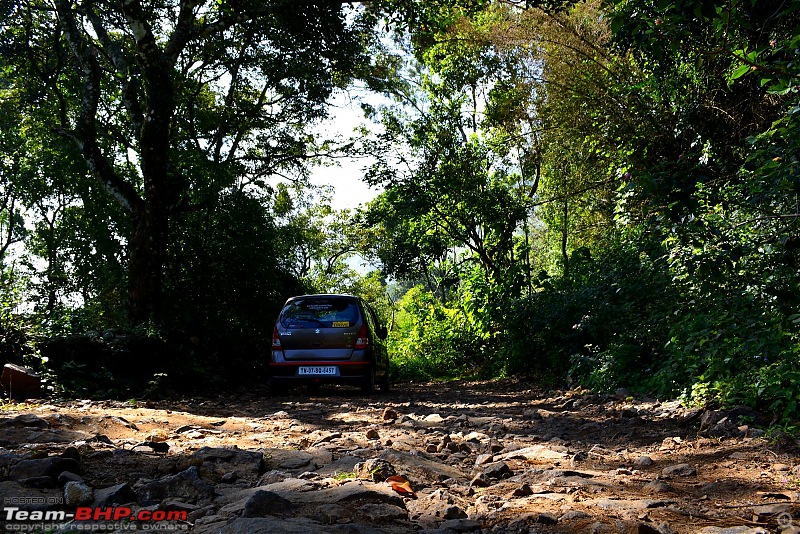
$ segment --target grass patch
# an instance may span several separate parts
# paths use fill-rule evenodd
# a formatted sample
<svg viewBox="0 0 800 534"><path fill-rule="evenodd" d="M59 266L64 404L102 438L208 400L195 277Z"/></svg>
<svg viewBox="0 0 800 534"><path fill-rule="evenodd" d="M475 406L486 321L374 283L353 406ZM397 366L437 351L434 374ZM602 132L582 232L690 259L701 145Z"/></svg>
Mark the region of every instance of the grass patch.
<svg viewBox="0 0 800 534"><path fill-rule="evenodd" d="M38 404L33 404L22 402L18 403L13 401L8 401L4 399L0 399L0 411L12 412L25 411L35 408L39 406Z"/></svg>
<svg viewBox="0 0 800 534"><path fill-rule="evenodd" d="M332 479L339 481L343 481L351 479L356 479L358 478L357 474L353 471L349 472L343 471L337 471L333 474Z"/></svg>

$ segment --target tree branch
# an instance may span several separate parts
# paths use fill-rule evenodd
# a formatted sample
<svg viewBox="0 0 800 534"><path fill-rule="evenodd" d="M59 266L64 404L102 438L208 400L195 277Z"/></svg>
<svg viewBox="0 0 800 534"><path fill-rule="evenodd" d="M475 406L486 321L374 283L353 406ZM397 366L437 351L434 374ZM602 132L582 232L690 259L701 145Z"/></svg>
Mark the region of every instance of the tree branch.
<svg viewBox="0 0 800 534"><path fill-rule="evenodd" d="M176 64L179 55L196 33L195 28L195 15L194 11L198 4L198 0L182 0L180 3L180 8L177 25L164 50L164 56L168 63L173 66Z"/></svg>
<svg viewBox="0 0 800 534"><path fill-rule="evenodd" d="M141 87L139 79L130 72L130 65L120 46L111 39L102 22L96 12L91 8L86 10L86 16L90 20L93 29L117 72L122 80L123 102L128 113L134 131L139 133L144 121L144 116L139 99Z"/></svg>
<svg viewBox="0 0 800 534"><path fill-rule="evenodd" d="M795 213L793 214L771 215L758 217L751 219L738 223L731 227L732 229L736 229L742 226L756 222L771 220L780 219L796 219L800 218L800 213Z"/></svg>
<svg viewBox="0 0 800 534"><path fill-rule="evenodd" d="M84 75L81 109L74 130L60 129L56 132L75 142L82 154L92 174L117 201L129 212L135 213L142 209L143 203L141 198L133 187L119 176L102 153L97 138L96 118L100 97L101 69L94 54L97 52L88 44L79 30L73 16L71 4L68 0L56 0L56 7L61 26L68 44Z"/></svg>

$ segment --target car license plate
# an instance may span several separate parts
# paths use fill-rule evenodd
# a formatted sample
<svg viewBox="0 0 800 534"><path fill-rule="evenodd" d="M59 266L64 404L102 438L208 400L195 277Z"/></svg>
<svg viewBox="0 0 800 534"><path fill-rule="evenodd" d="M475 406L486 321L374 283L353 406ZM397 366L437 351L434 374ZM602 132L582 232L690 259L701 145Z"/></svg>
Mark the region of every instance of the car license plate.
<svg viewBox="0 0 800 534"><path fill-rule="evenodd" d="M337 370L336 366L300 366L298 370L298 375L337 375Z"/></svg>

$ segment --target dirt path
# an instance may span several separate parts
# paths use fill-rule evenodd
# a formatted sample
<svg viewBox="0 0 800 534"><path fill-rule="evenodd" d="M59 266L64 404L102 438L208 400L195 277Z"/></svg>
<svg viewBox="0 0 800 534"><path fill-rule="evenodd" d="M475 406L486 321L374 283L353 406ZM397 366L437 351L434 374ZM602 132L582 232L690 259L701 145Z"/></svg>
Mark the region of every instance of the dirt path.
<svg viewBox="0 0 800 534"><path fill-rule="evenodd" d="M180 402L52 402L0 415L0 494L6 506L16 497L37 497L48 505L29 503L20 508L74 510L76 506L128 506L134 510L182 510L186 518L169 526L200 532L377 532L694 533L799 532L800 458L765 439L752 423L758 416L745 410L726 412L688 410L675 403L580 393L546 394L515 381L397 385L391 394L367 397L347 388L325 388L311 396L300 390L286 397L270 398L267 392L228 393ZM408 481L415 495L394 490L384 479L396 474ZM6 511L5 529L15 528ZM60 531L77 528L72 522Z"/></svg>

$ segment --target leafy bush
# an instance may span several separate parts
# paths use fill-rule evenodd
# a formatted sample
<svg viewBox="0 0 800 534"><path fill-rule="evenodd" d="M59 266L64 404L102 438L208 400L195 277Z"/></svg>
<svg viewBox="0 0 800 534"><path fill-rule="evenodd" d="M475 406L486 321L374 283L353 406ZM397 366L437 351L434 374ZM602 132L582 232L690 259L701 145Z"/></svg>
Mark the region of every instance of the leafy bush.
<svg viewBox="0 0 800 534"><path fill-rule="evenodd" d="M24 305L24 294L27 280L22 277L14 269L5 269L0 263L0 365L9 363L38 368L40 362L36 347L36 338L39 328L38 324L19 312L20 307Z"/></svg>
<svg viewBox="0 0 800 534"><path fill-rule="evenodd" d="M235 383L250 382L266 377L274 322L287 297L304 293L302 285L289 271L286 263L289 256L265 199L242 192L231 192L220 195L212 212L188 213L174 223L178 230L166 270L166 302L163 326L168 341L178 337L184 350L165 356L174 359L175 368L183 366L187 375L214 380L229 379ZM186 339L195 339L190 345Z"/></svg>
<svg viewBox="0 0 800 534"><path fill-rule="evenodd" d="M504 348L510 372L538 375L553 382L573 381L601 390L612 390L620 386L634 390L652 387L650 378L659 360L659 353L667 338L670 307L677 297L671 287L669 274L662 262L630 245L617 244L595 260L583 249L572 254L570 277L540 277L538 291L516 303L509 319L507 341Z"/></svg>
<svg viewBox="0 0 800 534"><path fill-rule="evenodd" d="M395 375L400 378L412 379L451 378L478 373L480 363L489 349L486 342L469 323L463 310L457 307L450 307L440 302L428 291L420 286L416 286L407 292L399 303L400 309L396 318L395 327L388 339Z"/></svg>
<svg viewBox="0 0 800 534"><path fill-rule="evenodd" d="M177 330L113 328L104 330L90 330L85 332L45 336L38 341L38 349L44 363L40 369L48 378L57 394L69 397L94 398L161 398L175 394L189 394L233 384L254 383L265 376L258 367L259 362L266 359L259 354L240 354L224 350L224 339L210 337L202 338Z"/></svg>
<svg viewBox="0 0 800 534"><path fill-rule="evenodd" d="M747 400L752 400L755 405L768 410L777 415L784 422L797 421L800 407L800 368L797 363L800 358L799 340L794 339L793 348L782 353L776 361L758 369L755 374L755 379L751 379L743 392Z"/></svg>
<svg viewBox="0 0 800 534"><path fill-rule="evenodd" d="M759 369L779 361L790 345L778 317L761 307L745 295L728 295L721 293L714 296L698 297L689 301L680 311L671 329L669 341L665 347L664 360L656 375L663 394L682 391L691 397L689 388L702 386L703 396L693 399L699 402L705 402L711 399L722 402L745 402L752 405L756 398L746 396L747 386Z"/></svg>
<svg viewBox="0 0 800 534"><path fill-rule="evenodd" d="M144 397L146 393L153 397L165 396L169 390L191 390L201 385L206 386L222 375L198 373L193 361L199 360L190 340L142 330L109 329L102 332L97 331L48 337L39 342L39 348L45 363L45 371L52 376L57 393L71 397L98 398ZM170 380L160 383L162 389L158 391L148 388L158 375L166 375ZM209 361L200 359L207 365Z"/></svg>

